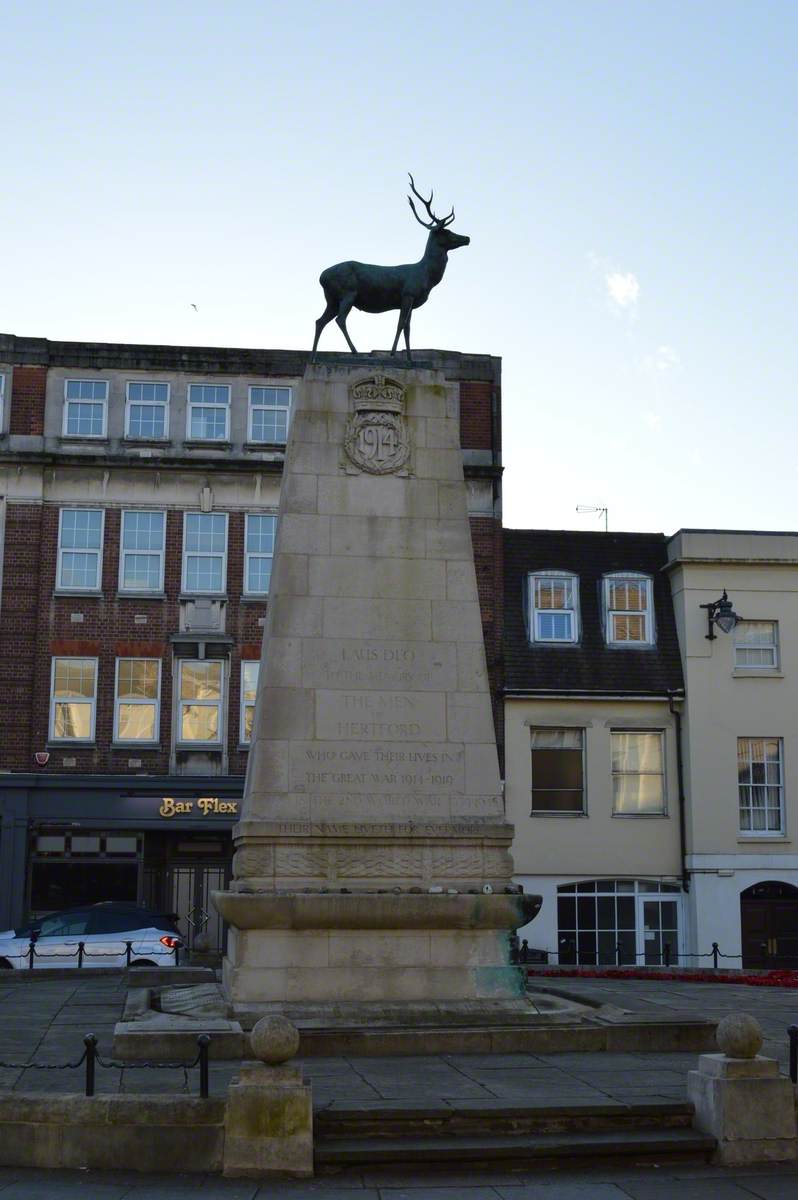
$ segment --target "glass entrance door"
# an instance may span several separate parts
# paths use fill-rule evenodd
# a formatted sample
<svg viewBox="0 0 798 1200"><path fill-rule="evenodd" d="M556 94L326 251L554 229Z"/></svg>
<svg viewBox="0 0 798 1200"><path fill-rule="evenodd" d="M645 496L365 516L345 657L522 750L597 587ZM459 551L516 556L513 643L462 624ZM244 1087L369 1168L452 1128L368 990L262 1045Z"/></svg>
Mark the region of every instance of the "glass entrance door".
<svg viewBox="0 0 798 1200"><path fill-rule="evenodd" d="M638 961L651 965L675 964L678 960L678 917L677 902L672 899L640 897L637 901L641 911L638 927L642 941Z"/></svg>

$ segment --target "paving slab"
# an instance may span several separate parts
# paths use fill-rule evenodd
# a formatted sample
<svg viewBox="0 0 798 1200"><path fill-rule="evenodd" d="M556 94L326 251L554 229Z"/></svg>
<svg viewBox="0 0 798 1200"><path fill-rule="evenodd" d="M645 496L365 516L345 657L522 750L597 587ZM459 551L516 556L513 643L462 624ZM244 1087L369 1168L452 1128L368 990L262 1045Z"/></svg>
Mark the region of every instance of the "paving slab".
<svg viewBox="0 0 798 1200"><path fill-rule="evenodd" d="M751 1200L750 1191L734 1180L705 1178L703 1179L680 1179L676 1184L674 1180L662 1179L641 1182L621 1183L622 1188L632 1200L675 1200L676 1196L680 1200Z"/></svg>
<svg viewBox="0 0 798 1200"><path fill-rule="evenodd" d="M462 1187L439 1187L427 1185L420 1188L380 1188L380 1200L463 1200L464 1192ZM497 1200L498 1193L492 1186L474 1186L467 1189L468 1200Z"/></svg>
<svg viewBox="0 0 798 1200"><path fill-rule="evenodd" d="M566 1182L548 1183L528 1184L517 1187L498 1187L497 1193L501 1200L628 1200L628 1193L614 1184L591 1183L577 1184Z"/></svg>

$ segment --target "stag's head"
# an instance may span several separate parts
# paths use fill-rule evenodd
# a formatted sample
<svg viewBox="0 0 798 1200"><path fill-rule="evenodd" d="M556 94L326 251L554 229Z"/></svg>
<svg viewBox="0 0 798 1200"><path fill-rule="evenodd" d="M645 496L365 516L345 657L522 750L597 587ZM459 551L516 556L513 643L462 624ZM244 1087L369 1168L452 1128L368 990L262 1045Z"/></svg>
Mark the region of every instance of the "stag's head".
<svg viewBox="0 0 798 1200"><path fill-rule="evenodd" d="M408 196L410 206L417 221L423 226L430 231L430 236L443 250L447 251L470 244L470 237L452 232L449 227L455 219L454 208L445 218L438 218L433 211L431 206L434 194L431 190L429 199L424 198L415 188L413 177L409 175L411 189L416 198L423 204L429 217L428 221L422 219L417 212L412 197Z"/></svg>

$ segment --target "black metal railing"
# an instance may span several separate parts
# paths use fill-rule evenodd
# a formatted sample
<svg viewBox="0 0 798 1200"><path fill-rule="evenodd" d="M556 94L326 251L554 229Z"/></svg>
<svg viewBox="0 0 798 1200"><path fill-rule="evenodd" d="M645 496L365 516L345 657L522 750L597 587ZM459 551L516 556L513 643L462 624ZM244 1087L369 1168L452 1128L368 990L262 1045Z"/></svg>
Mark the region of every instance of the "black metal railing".
<svg viewBox="0 0 798 1200"><path fill-rule="evenodd" d="M28 943L28 948L24 956L27 961L27 969L34 969L36 959L47 960L56 958L75 959L77 968L84 968L87 959L96 958L110 958L119 959L119 951L93 951L87 948L87 944L83 941L79 941L73 951L42 952L37 949L38 937L32 937ZM179 965L179 954L184 943L177 941L173 947L165 947L157 952L160 956L166 952L173 954L175 967ZM133 941L127 940L123 943L125 947L124 952L126 967L133 965Z"/></svg>
<svg viewBox="0 0 798 1200"><path fill-rule="evenodd" d="M104 1059L97 1050L97 1037L92 1033L83 1038L84 1051L77 1061L60 1064L49 1064L33 1062L15 1063L0 1061L0 1069L21 1070L35 1069L48 1071L76 1070L85 1066L84 1079L85 1096L90 1097L95 1096L96 1068L107 1069L182 1069L184 1073L184 1087L188 1087L188 1071L199 1067L199 1094L202 1099L209 1098L209 1049L212 1038L207 1034L202 1034L197 1037L198 1053L192 1061L121 1061Z"/></svg>
<svg viewBox="0 0 798 1200"><path fill-rule="evenodd" d="M554 950L529 947L527 939L519 940L517 935L510 935L510 955L512 964L521 965L597 966L639 966L668 967L687 964L686 960L707 960L705 964L699 962L694 965L711 965L715 971L721 967L720 960L736 960L742 965L742 954L726 954L721 951L717 942L713 942L710 951L703 953L682 953L669 942L664 942L652 961L651 951L631 952L620 942L616 942L612 961L600 961L597 957L589 962L579 956L574 942L568 942Z"/></svg>
<svg viewBox="0 0 798 1200"><path fill-rule="evenodd" d="M796 1085L798 1082L798 1025L790 1025L787 1030L789 1041L789 1073L791 1081Z"/></svg>

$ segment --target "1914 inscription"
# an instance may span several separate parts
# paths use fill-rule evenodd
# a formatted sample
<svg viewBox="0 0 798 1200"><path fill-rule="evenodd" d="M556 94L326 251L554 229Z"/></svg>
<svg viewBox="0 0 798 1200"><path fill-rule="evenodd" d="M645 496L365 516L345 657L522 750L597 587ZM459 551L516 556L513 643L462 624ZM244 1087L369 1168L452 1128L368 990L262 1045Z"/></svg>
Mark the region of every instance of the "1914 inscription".
<svg viewBox="0 0 798 1200"><path fill-rule="evenodd" d="M461 745L446 743L431 744L411 743L400 747L339 742L330 746L307 742L291 744L291 791L330 795L346 793L368 796L384 796L410 792L421 796L433 792L462 794L464 790L464 751Z"/></svg>

